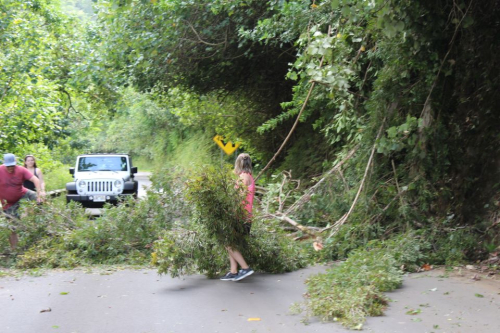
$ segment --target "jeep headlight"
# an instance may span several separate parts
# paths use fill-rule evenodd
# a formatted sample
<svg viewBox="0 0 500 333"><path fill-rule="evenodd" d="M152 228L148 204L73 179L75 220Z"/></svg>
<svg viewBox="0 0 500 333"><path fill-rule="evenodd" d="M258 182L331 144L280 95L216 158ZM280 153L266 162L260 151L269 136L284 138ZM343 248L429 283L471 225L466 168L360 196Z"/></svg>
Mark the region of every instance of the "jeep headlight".
<svg viewBox="0 0 500 333"><path fill-rule="evenodd" d="M84 188L86 186L86 182L84 180L80 180L82 181L79 181L78 186L82 188Z"/></svg>
<svg viewBox="0 0 500 333"><path fill-rule="evenodd" d="M120 189L122 186L122 182L118 180L115 180L114 185L117 189Z"/></svg>

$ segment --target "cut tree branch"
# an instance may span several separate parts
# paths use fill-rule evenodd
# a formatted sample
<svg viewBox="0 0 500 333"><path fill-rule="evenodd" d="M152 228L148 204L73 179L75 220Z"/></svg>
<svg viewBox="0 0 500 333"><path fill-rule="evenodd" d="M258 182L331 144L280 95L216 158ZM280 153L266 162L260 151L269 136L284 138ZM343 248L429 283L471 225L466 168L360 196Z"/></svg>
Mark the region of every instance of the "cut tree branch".
<svg viewBox="0 0 500 333"><path fill-rule="evenodd" d="M379 138L385 125L386 118L384 118L378 132L373 146L371 152L367 165L365 169L364 175L354 200L348 212L337 221L331 226L323 229L322 232L327 231L325 230L333 229L332 233L328 237L327 239L331 238L347 220L352 212L359 198L361 192L364 186L373 158L377 144L377 141Z"/></svg>
<svg viewBox="0 0 500 333"><path fill-rule="evenodd" d="M273 214L269 214L263 217L266 218L275 218L283 221L288 223L297 229L305 233L314 237L318 237L318 234L312 229L308 227L304 226L299 223L298 223L289 217L281 213L277 213Z"/></svg>
<svg viewBox="0 0 500 333"><path fill-rule="evenodd" d="M280 207L277 213L268 213L263 216L263 218L276 218L288 223L297 229L315 238L319 238L318 232L322 232L324 230L317 227L308 227L304 226L290 218L288 215L295 210L300 207L309 200L314 191L324 182L327 177L341 168L354 154L357 150L359 146L355 146L346 156L346 157L325 174L325 176L312 187L300 198L292 205L287 209L285 213L281 212L282 208L282 204L280 200ZM284 185L284 181L281 186L280 193L282 193L282 189ZM291 193L287 192L287 197ZM268 206L265 212L268 212Z"/></svg>
<svg viewBox="0 0 500 333"><path fill-rule="evenodd" d="M308 189L306 193L287 209L284 214L288 215L294 211L299 208L305 203L310 200L311 196L314 192L330 175L338 170L352 157L359 147L360 146L356 146L346 155L344 159L337 164L324 175L322 179L315 184L315 185Z"/></svg>

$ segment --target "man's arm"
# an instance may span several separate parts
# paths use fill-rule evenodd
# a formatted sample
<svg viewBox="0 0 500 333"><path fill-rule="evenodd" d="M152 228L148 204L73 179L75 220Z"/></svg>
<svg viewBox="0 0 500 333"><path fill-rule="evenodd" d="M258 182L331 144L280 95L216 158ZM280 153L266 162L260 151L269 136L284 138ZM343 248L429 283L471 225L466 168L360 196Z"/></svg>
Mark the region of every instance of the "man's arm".
<svg viewBox="0 0 500 333"><path fill-rule="evenodd" d="M28 180L32 182L33 182L36 188L37 192L37 202L42 202L45 196L45 192L41 187L41 183L39 179L35 176L33 176Z"/></svg>

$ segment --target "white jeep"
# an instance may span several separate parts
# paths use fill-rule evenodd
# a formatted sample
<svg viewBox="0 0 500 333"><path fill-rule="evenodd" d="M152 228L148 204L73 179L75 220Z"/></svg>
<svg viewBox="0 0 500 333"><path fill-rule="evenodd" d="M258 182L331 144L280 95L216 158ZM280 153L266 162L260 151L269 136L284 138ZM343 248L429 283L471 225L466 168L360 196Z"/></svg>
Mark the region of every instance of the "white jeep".
<svg viewBox="0 0 500 333"><path fill-rule="evenodd" d="M66 184L66 198L67 202L74 201L80 202L84 207L102 207L106 202L113 203L117 203L120 197L131 196L137 199L138 187L138 182L134 180L134 176L137 172L137 167L133 167L131 159L128 154L86 154L77 156L76 164L74 168L70 168L70 174L74 176L74 181Z"/></svg>

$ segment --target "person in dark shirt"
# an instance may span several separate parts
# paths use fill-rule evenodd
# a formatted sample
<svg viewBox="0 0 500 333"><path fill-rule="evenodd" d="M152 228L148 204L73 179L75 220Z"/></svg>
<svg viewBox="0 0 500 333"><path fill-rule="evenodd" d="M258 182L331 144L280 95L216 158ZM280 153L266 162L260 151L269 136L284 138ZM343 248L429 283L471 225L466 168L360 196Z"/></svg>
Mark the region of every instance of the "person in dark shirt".
<svg viewBox="0 0 500 333"><path fill-rule="evenodd" d="M24 167L40 180L40 183L42 191L45 191L45 184L42 171L37 166L35 157L32 155L26 155L24 159ZM32 181L26 180L23 184L24 187L30 190L35 191L35 185Z"/></svg>

